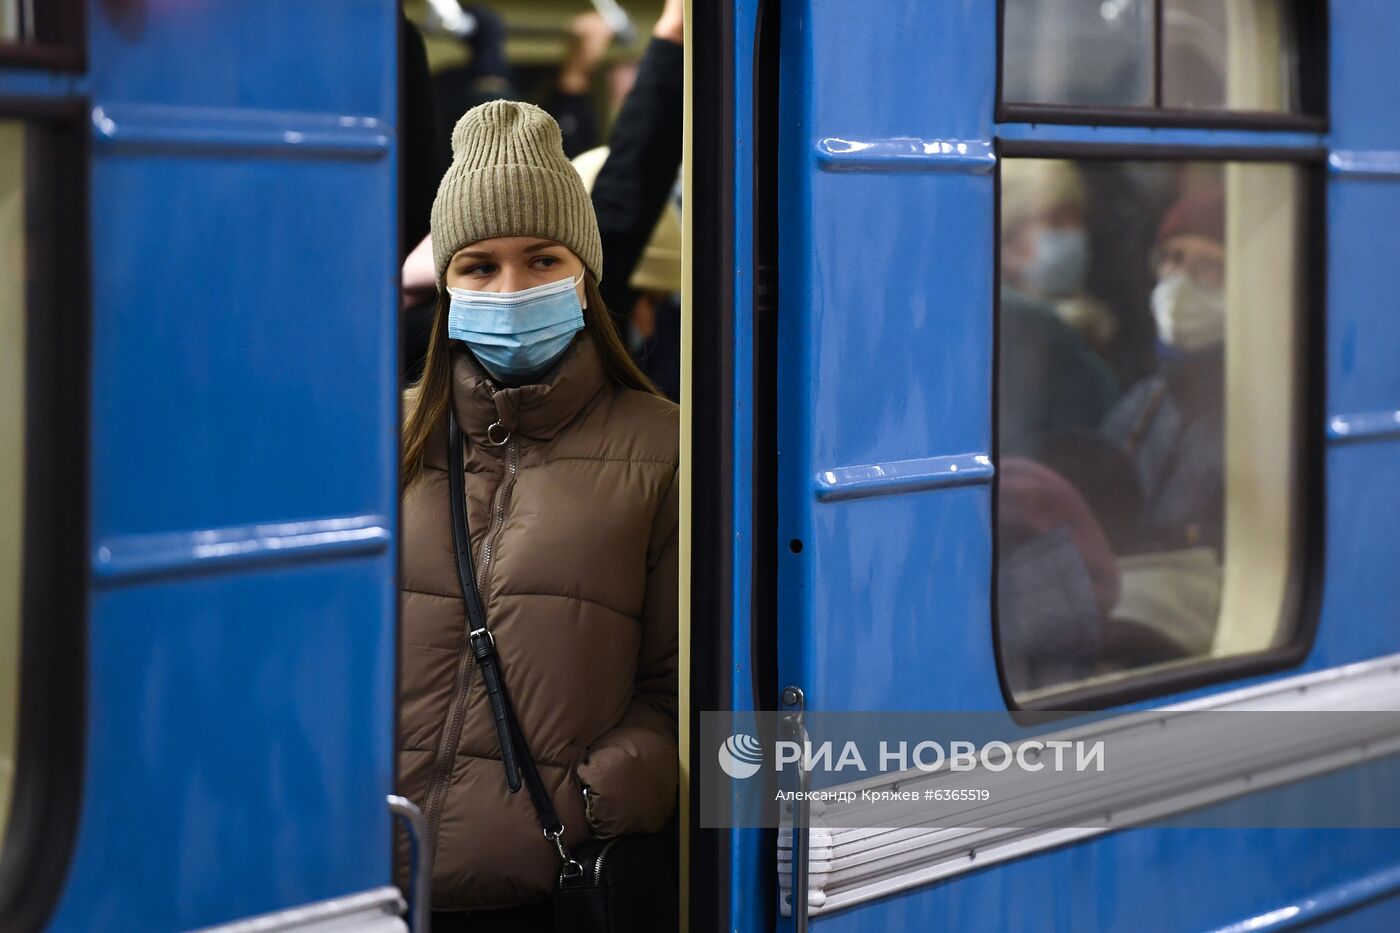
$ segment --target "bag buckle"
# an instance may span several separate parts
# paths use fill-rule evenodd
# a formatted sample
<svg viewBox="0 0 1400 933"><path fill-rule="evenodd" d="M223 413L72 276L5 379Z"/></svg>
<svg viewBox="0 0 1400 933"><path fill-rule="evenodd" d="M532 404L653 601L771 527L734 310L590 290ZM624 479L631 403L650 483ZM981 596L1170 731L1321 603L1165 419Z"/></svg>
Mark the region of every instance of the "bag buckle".
<svg viewBox="0 0 1400 933"><path fill-rule="evenodd" d="M560 880L575 880L583 876L583 865L572 857L563 843L562 838L565 825L561 822L555 830L543 829L544 836L552 841L562 861Z"/></svg>
<svg viewBox="0 0 1400 933"><path fill-rule="evenodd" d="M474 654L478 656L488 652L495 653L496 645L493 633L485 628L477 628L469 632L469 640L472 645ZM485 641L486 648L482 648L478 646L478 640Z"/></svg>

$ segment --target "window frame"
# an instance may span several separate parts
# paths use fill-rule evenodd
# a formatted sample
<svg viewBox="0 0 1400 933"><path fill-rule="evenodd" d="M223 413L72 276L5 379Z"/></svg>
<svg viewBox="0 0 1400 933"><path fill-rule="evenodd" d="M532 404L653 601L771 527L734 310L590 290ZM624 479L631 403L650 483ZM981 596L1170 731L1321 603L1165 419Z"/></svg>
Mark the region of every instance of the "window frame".
<svg viewBox="0 0 1400 933"><path fill-rule="evenodd" d="M36 35L31 39L0 41L0 66L8 66L75 71L85 71L87 66L85 3L81 0L32 0L34 14L37 20Z"/></svg>
<svg viewBox="0 0 1400 933"><path fill-rule="evenodd" d="M1325 558L1325 424L1326 288L1326 148L1311 146L1212 146L996 139L995 144L993 242L992 457L995 467L992 489L992 564L990 598L993 650L999 687L1009 711L1090 711L1117 707L1297 667L1308 657L1315 641L1320 614ZM1189 659L1136 673L1128 671L1111 682L1052 690L1030 701L1018 701L1008 683L1003 659L998 599L999 556L1001 308L1001 171L1004 158L1038 158L1117 162L1136 161L1250 162L1293 165L1298 170L1304 202L1298 216L1298 246L1302 286L1294 312L1297 335L1290 364L1298 398L1290 421L1296 436L1295 543L1289 556L1288 581L1279 617L1280 631L1290 630L1288 641L1276 647L1215 658Z"/></svg>
<svg viewBox="0 0 1400 933"><path fill-rule="evenodd" d="M79 821L86 722L90 337L90 244L88 232L89 104L84 98L43 99L0 97L0 119L18 120L48 137L38 183L26 182L25 226L31 276L26 291L25 451L22 603L20 625L20 681L16 728L15 768L11 807L0 841L0 929L38 930L48 918L62 891Z"/></svg>
<svg viewBox="0 0 1400 933"><path fill-rule="evenodd" d="M1004 98L1005 0L997 0L996 31L995 122L1014 123L1216 129L1271 130L1326 133L1330 126L1328 77L1329 73L1328 3L1300 0L1297 10L1298 72L1301 109L1296 112L1170 108L1161 106L1163 76L1162 49L1163 0L1154 0L1153 22L1153 105L1144 107L1114 107L1010 101Z"/></svg>

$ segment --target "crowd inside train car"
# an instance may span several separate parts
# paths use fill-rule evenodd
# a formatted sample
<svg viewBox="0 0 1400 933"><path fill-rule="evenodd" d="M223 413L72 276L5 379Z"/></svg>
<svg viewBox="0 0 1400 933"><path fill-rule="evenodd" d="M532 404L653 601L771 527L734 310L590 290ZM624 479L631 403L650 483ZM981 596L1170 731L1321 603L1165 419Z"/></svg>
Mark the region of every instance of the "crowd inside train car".
<svg viewBox="0 0 1400 933"><path fill-rule="evenodd" d="M1002 657L1011 693L1027 697L1162 663L1211 656L1222 597L1226 511L1226 369L1228 213L1243 215L1247 205L1230 203L1251 169L1191 161L1011 157L1001 159L999 196L998 569L996 592ZM1217 4L1181 3L1163 20L1161 100L1175 107L1222 107L1227 100L1227 29ZM1064 69L1062 61L1036 58L1034 35L1011 32L1006 67L1007 97L1107 105L1152 87L1149 62L1106 49L1101 69ZM1055 28L1076 36L1075 14L1056 6ZM1278 191L1279 204L1292 203L1286 190ZM1018 29L1034 20L1021 14Z"/></svg>
<svg viewBox="0 0 1400 933"><path fill-rule="evenodd" d="M1107 165L1048 159L1007 159L1002 168L1001 221L1000 531L1002 552L998 593L1010 678L1022 690L1076 681L1112 671L1209 653L1220 593L1224 513L1225 192L1220 166L1153 163ZM1095 192L1108 186L1135 191L1133 212L1121 212L1123 197L1095 201ZM1106 217L1095 206L1117 205L1120 216Z"/></svg>

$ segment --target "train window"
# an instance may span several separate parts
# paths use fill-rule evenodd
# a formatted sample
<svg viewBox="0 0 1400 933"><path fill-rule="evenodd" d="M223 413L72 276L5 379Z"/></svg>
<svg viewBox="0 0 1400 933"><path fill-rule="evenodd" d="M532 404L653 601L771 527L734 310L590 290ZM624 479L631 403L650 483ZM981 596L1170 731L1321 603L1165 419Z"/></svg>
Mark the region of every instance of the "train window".
<svg viewBox="0 0 1400 933"><path fill-rule="evenodd" d="M1122 111L1128 122L1176 118L1184 122L1208 112L1282 116L1316 114L1322 111L1320 87L1304 88L1304 84L1320 85L1325 29L1317 4L1285 0L1004 0L1003 16L1001 98L1008 119L1094 122Z"/></svg>
<svg viewBox="0 0 1400 933"><path fill-rule="evenodd" d="M1154 46L1153 33L1154 19L1153 0L1014 0L1005 0L1003 27L1003 96L1005 100L1089 107L1148 107L1153 104Z"/></svg>
<svg viewBox="0 0 1400 933"><path fill-rule="evenodd" d="M17 726L23 545L24 487L24 444L12 440L25 437L26 323L23 157L25 129L22 122L0 120L0 436L9 440L0 446L0 839L8 816L15 772Z"/></svg>
<svg viewBox="0 0 1400 933"><path fill-rule="evenodd" d="M83 67L83 5L81 0L0 0L0 61L21 65L79 69Z"/></svg>
<svg viewBox="0 0 1400 933"><path fill-rule="evenodd" d="M1302 108L1299 97L1297 40L1294 31L1297 18L1289 15L1287 1L1239 2L1220 0L1163 0L1161 102L1164 107L1213 110L1296 111Z"/></svg>
<svg viewBox="0 0 1400 933"><path fill-rule="evenodd" d="M1284 648L1298 629L1286 606L1299 559L1301 368L1286 361L1301 359L1304 267L1301 244L1307 196L1303 168L1280 163L1006 158L1000 169L1000 243L996 601L999 652L1005 681L1017 703L1031 703L1063 691L1119 684L1130 676Z"/></svg>

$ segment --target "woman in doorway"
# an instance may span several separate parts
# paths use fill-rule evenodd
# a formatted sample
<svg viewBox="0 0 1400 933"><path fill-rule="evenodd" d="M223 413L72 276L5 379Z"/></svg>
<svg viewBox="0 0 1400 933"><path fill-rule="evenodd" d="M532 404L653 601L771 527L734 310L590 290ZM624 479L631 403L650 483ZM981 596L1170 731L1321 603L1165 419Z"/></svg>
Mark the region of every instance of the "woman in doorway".
<svg viewBox="0 0 1400 933"><path fill-rule="evenodd" d="M549 895L561 868L561 850L545 831L533 794L508 790L502 748L510 733L491 701L493 659L519 725L520 753L532 759L562 831L555 831L565 851L587 838L658 831L673 813L677 783L677 407L659 396L623 347L597 289L603 266L597 221L581 179L564 156L558 124L529 104L493 100L466 113L453 131L453 164L442 180L430 219L439 295L424 374L405 396L399 789L424 811L430 835L435 929L552 930ZM461 458L468 547L460 572L454 534L449 458ZM474 580L490 635L471 636L461 580Z"/></svg>

